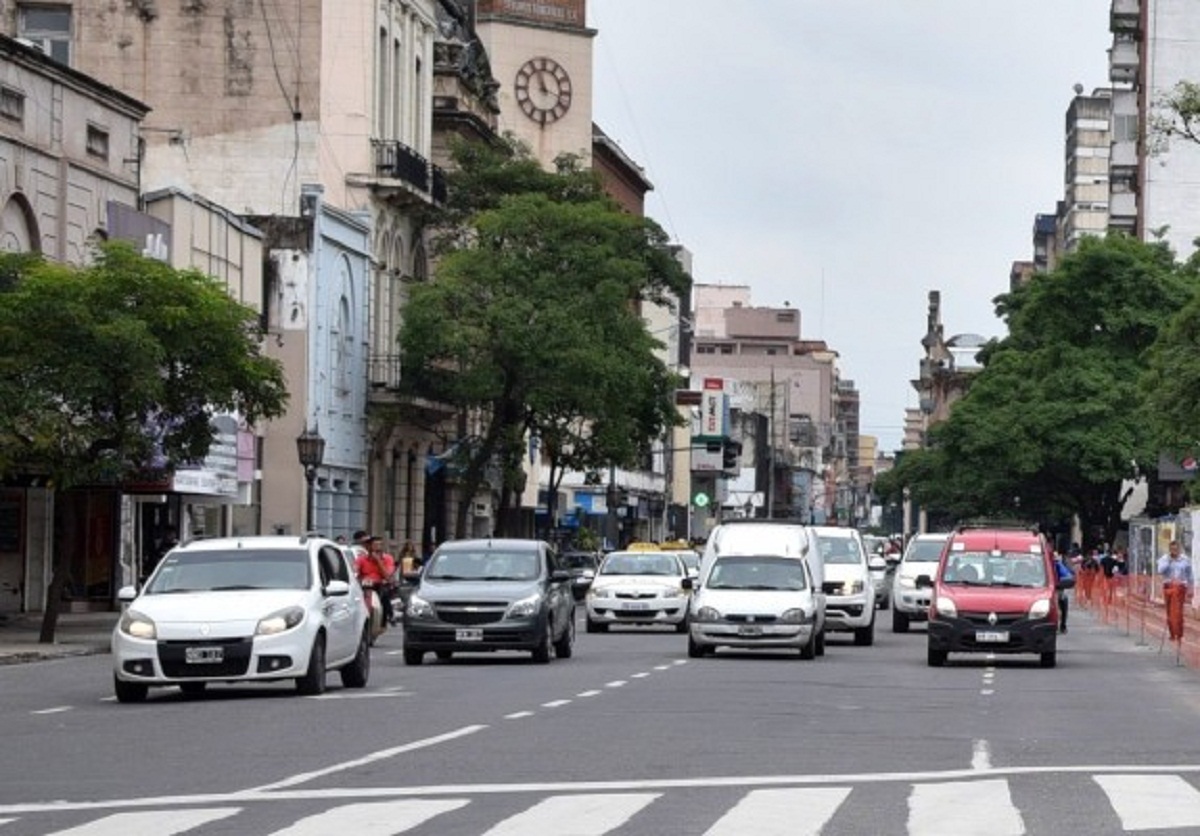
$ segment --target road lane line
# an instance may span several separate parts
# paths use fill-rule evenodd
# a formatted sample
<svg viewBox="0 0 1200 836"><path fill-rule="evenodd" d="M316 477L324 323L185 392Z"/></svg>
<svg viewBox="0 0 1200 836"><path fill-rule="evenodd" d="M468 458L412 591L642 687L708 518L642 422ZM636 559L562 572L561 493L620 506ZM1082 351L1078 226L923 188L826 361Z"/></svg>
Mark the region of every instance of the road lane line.
<svg viewBox="0 0 1200 836"><path fill-rule="evenodd" d="M586 698L598 695L604 692L600 690L586 690L588 691L581 692L576 695L576 697L581 698Z"/></svg>
<svg viewBox="0 0 1200 836"><path fill-rule="evenodd" d="M513 713L504 716L504 719L521 719L534 716L536 712L530 711L521 711Z"/></svg>
<svg viewBox="0 0 1200 836"><path fill-rule="evenodd" d="M673 665L658 665L660 666L655 666L654 671L662 671L669 670Z"/></svg>
<svg viewBox="0 0 1200 836"><path fill-rule="evenodd" d="M961 836L1024 836L1026 829L1019 810L1013 804L1007 780L984 780L915 785L909 797L908 833L915 836L952 833Z"/></svg>
<svg viewBox="0 0 1200 836"><path fill-rule="evenodd" d="M573 701L569 699L560 699L541 704L543 708L555 708L570 704Z"/></svg>
<svg viewBox="0 0 1200 836"><path fill-rule="evenodd" d="M618 680L606 683L605 688L619 688L624 686L628 683L624 680Z"/></svg>
<svg viewBox="0 0 1200 836"><path fill-rule="evenodd" d="M467 799L437 800L412 799L396 802L382 802L346 805L330 809L300 820L288 827L274 832L270 836L326 836L333 833L351 833L355 836L390 836L408 831L420 826L436 816L461 808L469 803Z"/></svg>
<svg viewBox="0 0 1200 836"><path fill-rule="evenodd" d="M649 672L639 672L631 676L632 679L638 679L645 678L651 675Z"/></svg>
<svg viewBox="0 0 1200 836"><path fill-rule="evenodd" d="M982 689L980 693L984 696L989 696L995 693L993 689Z"/></svg>
<svg viewBox="0 0 1200 836"><path fill-rule="evenodd" d="M364 691L351 692L339 691L308 697L311 700L361 700L383 698L392 698L412 696L412 693L407 693L395 691Z"/></svg>
<svg viewBox="0 0 1200 836"><path fill-rule="evenodd" d="M291 787L333 774L391 758L397 755L428 748L473 734L489 727L485 725L473 725L443 734L375 752L362 757L310 772L298 774L282 780L244 791L248 793L267 792Z"/></svg>
<svg viewBox="0 0 1200 836"><path fill-rule="evenodd" d="M974 740L971 764L973 770L987 770L991 768L990 753L990 746L987 740L984 739Z"/></svg>
<svg viewBox="0 0 1200 836"><path fill-rule="evenodd" d="M152 811L113 814L76 827L54 832L46 836L172 836L237 814L241 808L228 808Z"/></svg>
<svg viewBox="0 0 1200 836"><path fill-rule="evenodd" d="M56 707L40 710L31 711L30 713L36 715L47 715L65 712L73 709L73 706L59 706Z"/></svg>
<svg viewBox="0 0 1200 836"><path fill-rule="evenodd" d="M1104 790L1125 831L1188 828L1200 827L1200 792L1180 776L1174 775L1147 776L1143 775L1108 775L1092 777Z"/></svg>
<svg viewBox="0 0 1200 836"><path fill-rule="evenodd" d="M631 794L575 795L556 796L544 800L522 812L502 821L486 832L483 836L530 836L534 834L565 834L564 825L569 822L571 836L601 836L621 826L647 805L661 796L657 793L629 793Z"/></svg>
<svg viewBox="0 0 1200 836"><path fill-rule="evenodd" d="M755 836L817 836L851 792L851 788L774 789L751 791L744 797L706 832L704 836L744 836L751 833Z"/></svg>

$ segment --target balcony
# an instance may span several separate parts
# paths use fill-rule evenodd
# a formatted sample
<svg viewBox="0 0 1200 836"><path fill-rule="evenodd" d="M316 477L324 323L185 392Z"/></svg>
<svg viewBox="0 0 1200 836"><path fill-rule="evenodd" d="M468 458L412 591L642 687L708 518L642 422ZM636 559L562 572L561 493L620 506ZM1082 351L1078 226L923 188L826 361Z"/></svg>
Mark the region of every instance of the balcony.
<svg viewBox="0 0 1200 836"><path fill-rule="evenodd" d="M401 378L401 359L399 354L387 354L385 355L371 355L368 364L369 383L372 388L381 388L394 390L399 386Z"/></svg>
<svg viewBox="0 0 1200 836"><path fill-rule="evenodd" d="M1140 28L1140 0L1112 0L1110 15L1110 32L1137 32Z"/></svg>
<svg viewBox="0 0 1200 836"><path fill-rule="evenodd" d="M446 180L444 172L420 154L403 143L396 140L372 140L374 155L376 182L372 185L378 189L399 194L407 192L422 202L444 203L446 195Z"/></svg>
<svg viewBox="0 0 1200 836"><path fill-rule="evenodd" d="M1115 40L1109 51L1109 72L1110 82L1121 84L1134 84L1138 78L1139 63L1138 44L1130 39Z"/></svg>
<svg viewBox="0 0 1200 836"><path fill-rule="evenodd" d="M1137 211L1136 194L1132 192L1113 192L1110 197L1109 212L1110 226L1124 228L1136 221Z"/></svg>
<svg viewBox="0 0 1200 836"><path fill-rule="evenodd" d="M1135 175L1139 164L1136 143L1132 141L1113 142L1111 147L1110 166L1110 176L1113 180Z"/></svg>

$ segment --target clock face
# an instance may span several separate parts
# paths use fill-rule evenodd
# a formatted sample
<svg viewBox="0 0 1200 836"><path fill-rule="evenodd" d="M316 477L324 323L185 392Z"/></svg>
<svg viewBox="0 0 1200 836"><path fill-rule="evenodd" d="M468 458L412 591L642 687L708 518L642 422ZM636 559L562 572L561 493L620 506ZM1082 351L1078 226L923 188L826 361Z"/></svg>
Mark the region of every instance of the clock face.
<svg viewBox="0 0 1200 836"><path fill-rule="evenodd" d="M528 61L518 70L514 85L516 102L527 117L544 125L555 121L560 118L569 110L572 99L571 80L565 69L551 58L539 57Z"/></svg>

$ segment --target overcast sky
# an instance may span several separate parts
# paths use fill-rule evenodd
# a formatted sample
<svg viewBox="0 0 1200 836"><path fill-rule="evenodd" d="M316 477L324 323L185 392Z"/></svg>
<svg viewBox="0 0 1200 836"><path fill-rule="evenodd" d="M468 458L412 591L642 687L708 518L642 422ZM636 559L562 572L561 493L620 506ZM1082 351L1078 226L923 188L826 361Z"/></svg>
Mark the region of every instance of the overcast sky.
<svg viewBox="0 0 1200 836"><path fill-rule="evenodd" d="M1064 116L1077 82L1090 91L1107 84L1108 0L588 0L588 24L596 30L593 118L645 171L654 185L646 211L693 254L696 282L750 285L754 305L799 307L804 338L824 339L840 356L841 375L854 381L861 395L861 433L878 436L885 452L901 447L904 409L918 402L910 383L918 372L929 290L940 289L945 333L1002 334L991 300L1006 289L1012 261L1031 258L1033 215L1052 211L1063 193Z"/></svg>

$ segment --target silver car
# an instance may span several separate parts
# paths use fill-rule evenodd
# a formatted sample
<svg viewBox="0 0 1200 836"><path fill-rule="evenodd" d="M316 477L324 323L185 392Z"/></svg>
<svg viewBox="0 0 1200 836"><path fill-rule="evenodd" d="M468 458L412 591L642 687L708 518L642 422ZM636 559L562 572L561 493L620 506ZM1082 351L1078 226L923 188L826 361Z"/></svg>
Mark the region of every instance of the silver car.
<svg viewBox="0 0 1200 836"><path fill-rule="evenodd" d="M923 533L915 535L909 540L901 560L894 573L892 592L892 628L895 633L907 633L910 622L927 620L932 593L931 587L918 588L916 578L921 575L934 576L943 549L949 537L949 533Z"/></svg>

